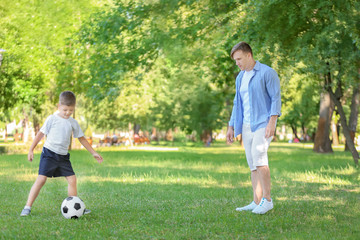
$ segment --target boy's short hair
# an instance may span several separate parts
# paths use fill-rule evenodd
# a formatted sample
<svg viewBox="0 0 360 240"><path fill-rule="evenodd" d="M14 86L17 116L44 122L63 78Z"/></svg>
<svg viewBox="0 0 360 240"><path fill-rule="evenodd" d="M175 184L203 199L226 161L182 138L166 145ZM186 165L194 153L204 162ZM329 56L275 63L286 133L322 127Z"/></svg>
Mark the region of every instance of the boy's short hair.
<svg viewBox="0 0 360 240"><path fill-rule="evenodd" d="M244 52L245 53L251 53L252 57L253 55L252 50L249 44L245 42L242 42L244 41L238 43L232 48L231 53L230 55L233 60L233 55L235 52L240 50Z"/></svg>
<svg viewBox="0 0 360 240"><path fill-rule="evenodd" d="M71 106L75 106L76 102L76 97L74 93L70 91L65 91L61 93L59 97L59 104L62 105Z"/></svg>

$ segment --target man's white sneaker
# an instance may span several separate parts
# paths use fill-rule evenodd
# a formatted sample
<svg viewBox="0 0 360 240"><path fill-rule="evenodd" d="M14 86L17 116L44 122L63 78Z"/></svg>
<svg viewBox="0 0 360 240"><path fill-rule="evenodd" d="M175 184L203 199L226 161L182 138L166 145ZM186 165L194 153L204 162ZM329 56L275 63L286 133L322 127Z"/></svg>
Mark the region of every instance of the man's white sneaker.
<svg viewBox="0 0 360 240"><path fill-rule="evenodd" d="M252 211L258 206L253 200L249 205L242 207L236 208L236 211Z"/></svg>
<svg viewBox="0 0 360 240"><path fill-rule="evenodd" d="M273 209L273 202L271 198L271 201L268 201L266 198L262 198L261 202L260 203L252 212L252 213L259 214L264 214L268 212L269 210Z"/></svg>

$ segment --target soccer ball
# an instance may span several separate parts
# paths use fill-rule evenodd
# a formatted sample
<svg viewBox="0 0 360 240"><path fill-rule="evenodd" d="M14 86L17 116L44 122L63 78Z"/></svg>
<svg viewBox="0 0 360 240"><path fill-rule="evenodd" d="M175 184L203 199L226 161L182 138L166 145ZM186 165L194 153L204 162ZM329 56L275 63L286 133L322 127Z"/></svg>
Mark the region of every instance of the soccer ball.
<svg viewBox="0 0 360 240"><path fill-rule="evenodd" d="M68 219L76 219L80 217L84 214L85 209L85 205L83 201L78 197L74 196L70 196L72 197L67 197L62 203L61 208L61 212L64 217Z"/></svg>

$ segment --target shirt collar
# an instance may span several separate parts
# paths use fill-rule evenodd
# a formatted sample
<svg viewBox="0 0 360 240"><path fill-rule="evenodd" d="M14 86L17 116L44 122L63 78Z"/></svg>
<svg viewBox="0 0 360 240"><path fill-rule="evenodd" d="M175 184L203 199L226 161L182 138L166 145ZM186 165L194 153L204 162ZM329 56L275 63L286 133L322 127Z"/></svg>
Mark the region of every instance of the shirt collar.
<svg viewBox="0 0 360 240"><path fill-rule="evenodd" d="M256 63L253 69L256 71L259 71L260 69L260 64L262 64L258 61L256 61Z"/></svg>

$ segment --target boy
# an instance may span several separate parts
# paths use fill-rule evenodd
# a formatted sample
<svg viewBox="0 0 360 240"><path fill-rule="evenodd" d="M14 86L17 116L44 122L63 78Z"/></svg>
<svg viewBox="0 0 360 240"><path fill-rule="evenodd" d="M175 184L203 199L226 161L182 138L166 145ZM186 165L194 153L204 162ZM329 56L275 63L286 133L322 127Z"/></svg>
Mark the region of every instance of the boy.
<svg viewBox="0 0 360 240"><path fill-rule="evenodd" d="M39 175L31 189L25 206L20 215L21 216L27 216L30 214L32 205L46 181L48 177L56 177L65 176L68 182L68 196L77 196L77 192L76 177L71 165L70 159L70 155L68 152L72 132L74 137L79 139L80 143L88 150L100 164L103 160L103 159L91 146L86 139L77 121L71 117L75 109L76 102L76 98L73 92L69 91L65 91L60 94L58 108L59 111L48 117L40 130L37 134L29 150L28 159L31 163L34 157L33 151L39 142L45 135L47 136L41 156L39 168ZM86 209L84 213L90 213L90 210Z"/></svg>

